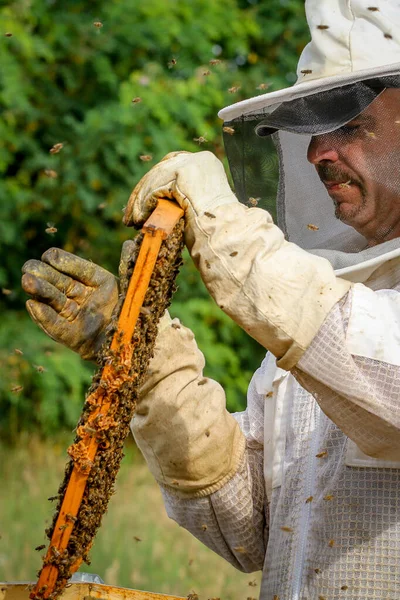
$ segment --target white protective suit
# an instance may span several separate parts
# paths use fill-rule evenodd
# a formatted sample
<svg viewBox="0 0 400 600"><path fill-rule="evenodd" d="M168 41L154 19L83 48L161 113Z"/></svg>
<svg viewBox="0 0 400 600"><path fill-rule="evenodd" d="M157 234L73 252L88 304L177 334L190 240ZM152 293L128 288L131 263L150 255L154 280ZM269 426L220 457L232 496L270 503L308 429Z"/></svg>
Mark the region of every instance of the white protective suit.
<svg viewBox="0 0 400 600"><path fill-rule="evenodd" d="M270 351L250 382L246 411L232 416L226 412L224 392L217 383L203 377L204 360L190 332L177 322L163 321L148 378L132 426L133 434L163 492L168 515L240 570L263 570L261 600L400 600L400 246L398 239L350 256L344 249L334 258L338 237L348 233L339 229L331 248L314 247L309 253L284 240L266 210L247 208L231 199L223 186L210 187L207 177L212 168L204 170L204 181L196 181L206 199L203 209L193 200L186 233L189 249L215 302ZM399 3L382 0L374 7L362 1L307 2L312 9L322 8L319 16L309 20L312 29L329 23L330 10L347 20L368 17L384 20L386 5L399 10ZM178 177L168 184L181 204L191 200L190 181L195 177ZM341 53L337 73L332 73L331 61L319 77L341 76L347 69ZM218 190L214 206L207 196L207 189ZM377 52L372 52L370 63L378 74ZM165 193L155 172L155 190ZM304 60L312 61L312 47L305 50ZM355 41L359 40L360 27L354 26ZM299 186L293 186L293 194L302 193ZM361 81L363 76L351 75L354 81ZM322 50L316 56L321 63Z"/></svg>

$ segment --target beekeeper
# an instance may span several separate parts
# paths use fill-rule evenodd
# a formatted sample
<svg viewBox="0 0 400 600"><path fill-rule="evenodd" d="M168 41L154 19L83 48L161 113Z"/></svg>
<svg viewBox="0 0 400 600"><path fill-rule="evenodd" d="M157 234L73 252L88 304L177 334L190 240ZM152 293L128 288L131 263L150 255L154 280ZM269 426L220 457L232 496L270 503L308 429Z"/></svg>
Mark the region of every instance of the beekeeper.
<svg viewBox="0 0 400 600"><path fill-rule="evenodd" d="M160 324L156 350L132 425L133 434L163 492L168 514L236 567L246 571L263 569L261 597L266 600L400 599L400 225L400 2L393 0L305 0L312 39L299 58L298 81L293 87L240 102L221 111L227 133L227 153L240 202L230 189L221 163L209 152L173 152L146 174L132 193L124 218L126 225L141 225L159 197L173 198L186 210L186 243L208 289L220 307L270 351L249 384L247 411L232 416L225 409L225 393L218 383L203 377L204 360L189 330L164 316ZM93 264L53 248L39 261L29 261L24 267L23 286L34 298L27 303L31 315L50 336L79 352L86 358L93 358L119 293L113 276ZM280 174L276 211L278 227L263 206L272 207L269 192L258 200L258 207L247 207L249 192L272 176L265 150L272 139L278 151Z"/></svg>

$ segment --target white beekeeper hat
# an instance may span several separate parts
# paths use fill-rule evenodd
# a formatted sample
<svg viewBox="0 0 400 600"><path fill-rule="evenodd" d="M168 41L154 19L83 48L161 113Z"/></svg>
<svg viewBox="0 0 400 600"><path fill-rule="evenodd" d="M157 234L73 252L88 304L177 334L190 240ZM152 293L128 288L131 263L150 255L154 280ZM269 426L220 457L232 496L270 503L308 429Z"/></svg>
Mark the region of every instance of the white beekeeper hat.
<svg viewBox="0 0 400 600"><path fill-rule="evenodd" d="M223 108L218 116L226 122L246 114L256 112L271 106L334 88L345 86L356 82L400 73L400 2L396 0L306 0L305 7L312 40L304 49L300 57L297 69L298 79L292 87L254 97Z"/></svg>
<svg viewBox="0 0 400 600"><path fill-rule="evenodd" d="M298 81L291 87L261 95L223 108L219 113L225 124L224 142L237 196L243 202L255 203L270 211L289 240L310 251L328 258L339 272L393 251L397 254L400 238L387 241L370 248L362 235L336 217L333 203L314 166L307 161L307 150L313 137L339 130L365 110L387 88L400 88L400 0L305 0L306 14L311 33L311 41L302 52L297 69ZM367 176L374 179L384 194L388 178L391 187L400 190L400 171L396 168L388 174L387 161L393 139L397 139L400 123L400 102L399 109L386 143L387 153L374 152L373 143L379 141L373 131L363 130L371 144L367 151L374 161L374 168ZM385 118L382 108L378 119Z"/></svg>

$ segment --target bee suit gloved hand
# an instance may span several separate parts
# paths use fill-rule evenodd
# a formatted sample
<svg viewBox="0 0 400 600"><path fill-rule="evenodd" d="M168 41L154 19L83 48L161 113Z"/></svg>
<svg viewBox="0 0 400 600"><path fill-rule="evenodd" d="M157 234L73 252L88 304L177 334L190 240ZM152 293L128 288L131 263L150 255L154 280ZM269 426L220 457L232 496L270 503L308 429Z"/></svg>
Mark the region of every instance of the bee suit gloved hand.
<svg viewBox="0 0 400 600"><path fill-rule="evenodd" d="M113 311L117 304L119 291L117 278L111 273L94 263L57 248L51 248L44 253L41 260L29 260L23 266L22 288L33 297L27 301L26 306L31 317L42 330L54 340L77 352L83 359L95 361L105 337L105 330L111 319ZM135 242L129 240L123 244L119 269L121 277L126 271L128 258L132 254Z"/></svg>
<svg viewBox="0 0 400 600"><path fill-rule="evenodd" d="M147 218L158 198L175 199L185 211L186 226L185 233L186 244L207 288L220 307L253 337L278 358L278 366L290 370L309 346L330 310L348 291L351 283L335 276L332 266L327 260L310 254L293 244L286 241L282 232L274 223L269 213L261 209L246 207L237 200L229 185L221 162L211 152L175 152L168 155L145 175L132 192L124 217L125 224L138 226Z"/></svg>

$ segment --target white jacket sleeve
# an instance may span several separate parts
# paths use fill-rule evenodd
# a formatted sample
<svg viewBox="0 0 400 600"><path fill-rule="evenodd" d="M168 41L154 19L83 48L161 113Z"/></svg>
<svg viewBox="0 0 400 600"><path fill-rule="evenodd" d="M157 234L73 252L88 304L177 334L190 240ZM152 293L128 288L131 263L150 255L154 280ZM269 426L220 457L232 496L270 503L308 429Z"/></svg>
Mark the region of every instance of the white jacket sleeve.
<svg viewBox="0 0 400 600"><path fill-rule="evenodd" d="M398 290L386 289L374 291L361 284L355 284L346 297L335 305L307 350L303 355L292 373L305 388L316 398L322 409L341 430L368 456L387 461L400 461L400 294Z"/></svg>

